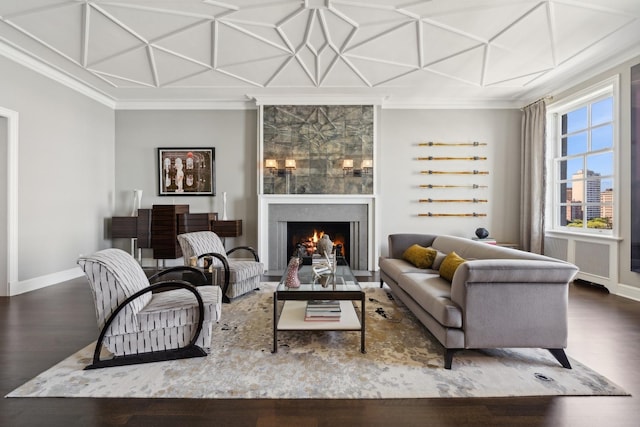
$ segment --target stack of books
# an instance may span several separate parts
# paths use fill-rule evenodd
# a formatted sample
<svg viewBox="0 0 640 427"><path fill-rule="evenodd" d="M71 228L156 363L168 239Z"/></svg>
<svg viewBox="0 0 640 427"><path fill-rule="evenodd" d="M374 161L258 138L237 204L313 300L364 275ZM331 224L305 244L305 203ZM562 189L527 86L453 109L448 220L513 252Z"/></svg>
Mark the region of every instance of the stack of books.
<svg viewBox="0 0 640 427"><path fill-rule="evenodd" d="M308 300L305 313L305 321L339 321L341 316L340 302L335 300Z"/></svg>

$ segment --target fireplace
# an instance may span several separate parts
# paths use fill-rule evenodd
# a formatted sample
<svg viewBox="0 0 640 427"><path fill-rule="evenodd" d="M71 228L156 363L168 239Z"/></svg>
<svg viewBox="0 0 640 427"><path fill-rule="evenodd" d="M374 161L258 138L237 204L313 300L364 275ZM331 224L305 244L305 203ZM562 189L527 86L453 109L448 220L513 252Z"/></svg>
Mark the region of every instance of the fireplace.
<svg viewBox="0 0 640 427"><path fill-rule="evenodd" d="M286 255L291 256L296 250L299 244L303 245L307 256L312 256L316 251L315 245L322 236L326 234L332 241L335 247L339 247L342 255L349 264L352 265L349 248L350 244L350 229L349 222L340 221L322 222L305 222L291 221L287 223L287 242Z"/></svg>
<svg viewBox="0 0 640 427"><path fill-rule="evenodd" d="M290 243L292 239L289 235L289 223L310 225L312 236L314 227L317 232L323 231L327 233L335 245L338 235L344 236L343 253L353 270L368 270L371 263L370 259L372 252L370 245L371 234L370 225L371 205L367 202L359 204L356 198L349 200L298 196L294 198L264 198L264 228L260 229L263 237L261 247L261 260L265 261L268 271L284 271L295 247L295 243ZM295 237L295 242L308 237L306 230L303 235ZM333 227L340 223L340 230Z"/></svg>

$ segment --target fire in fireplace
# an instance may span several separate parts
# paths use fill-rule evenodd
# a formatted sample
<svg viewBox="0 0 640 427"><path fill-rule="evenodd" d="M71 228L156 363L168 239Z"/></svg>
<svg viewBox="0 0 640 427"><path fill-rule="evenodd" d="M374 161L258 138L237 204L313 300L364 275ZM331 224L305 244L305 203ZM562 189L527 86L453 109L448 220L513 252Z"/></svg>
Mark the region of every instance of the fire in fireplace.
<svg viewBox="0 0 640 427"><path fill-rule="evenodd" d="M299 244L303 245L306 250L308 256L312 256L316 251L316 244L321 237L325 234L329 236L335 246L342 245L342 254L347 261L351 264L349 251L350 239L350 222L287 222L287 258L293 255L296 251Z"/></svg>

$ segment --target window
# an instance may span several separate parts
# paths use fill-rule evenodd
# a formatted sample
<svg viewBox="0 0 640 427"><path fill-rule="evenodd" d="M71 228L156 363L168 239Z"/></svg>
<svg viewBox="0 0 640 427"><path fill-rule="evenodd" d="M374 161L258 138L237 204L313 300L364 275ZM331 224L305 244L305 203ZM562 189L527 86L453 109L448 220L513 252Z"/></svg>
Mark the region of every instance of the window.
<svg viewBox="0 0 640 427"><path fill-rule="evenodd" d="M617 79L609 81L558 105L550 105L548 122L551 127L549 134L550 140L549 148L553 150L551 157L552 184L549 193L552 218L549 222L553 229L576 232L612 234L617 227L616 220L616 186L617 114Z"/></svg>

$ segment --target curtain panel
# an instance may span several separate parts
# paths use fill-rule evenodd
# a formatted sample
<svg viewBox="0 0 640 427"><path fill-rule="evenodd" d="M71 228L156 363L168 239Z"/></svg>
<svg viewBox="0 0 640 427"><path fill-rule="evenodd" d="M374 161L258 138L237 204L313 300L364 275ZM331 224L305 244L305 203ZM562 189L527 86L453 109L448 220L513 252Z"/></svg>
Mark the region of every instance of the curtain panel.
<svg viewBox="0 0 640 427"><path fill-rule="evenodd" d="M521 209L520 240L523 250L540 254L544 252L545 203L546 179L545 153L546 149L546 103L543 99L523 108L521 131L521 142L522 146L521 165L522 176L521 187Z"/></svg>

